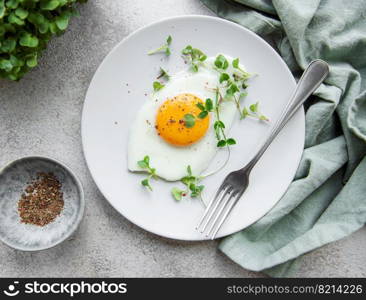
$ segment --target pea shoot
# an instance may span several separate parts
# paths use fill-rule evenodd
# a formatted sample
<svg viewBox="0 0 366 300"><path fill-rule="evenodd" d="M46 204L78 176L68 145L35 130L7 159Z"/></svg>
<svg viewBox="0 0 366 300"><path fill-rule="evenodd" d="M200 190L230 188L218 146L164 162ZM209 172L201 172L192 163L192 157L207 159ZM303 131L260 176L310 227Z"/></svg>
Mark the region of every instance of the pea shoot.
<svg viewBox="0 0 366 300"><path fill-rule="evenodd" d="M148 177L141 181L141 184L147 188L151 191L152 191L152 188L150 184L150 179L153 178L157 179L156 170L156 169L151 167L150 164L150 160L149 156L145 156L143 159L143 160L138 161L137 163L139 167L149 173Z"/></svg>
<svg viewBox="0 0 366 300"><path fill-rule="evenodd" d="M242 118L244 118L248 116L259 119L259 120L264 121L269 121L269 119L259 111L259 102L257 102L255 103L250 105L248 110L245 106L242 112Z"/></svg>
<svg viewBox="0 0 366 300"><path fill-rule="evenodd" d="M184 121L185 127L190 128L192 128L195 124L195 119L196 119L194 115L190 114L185 114L184 117Z"/></svg>
<svg viewBox="0 0 366 300"><path fill-rule="evenodd" d="M153 88L155 92L157 92L161 90L161 89L165 87L165 85L158 81L154 81L153 84Z"/></svg>
<svg viewBox="0 0 366 300"><path fill-rule="evenodd" d="M215 65L218 69L225 70L228 68L229 64L228 60L223 55L219 54L216 58L214 62Z"/></svg>
<svg viewBox="0 0 366 300"><path fill-rule="evenodd" d="M165 53L168 57L171 53L170 46L172 41L172 37L169 35L164 44L158 48L154 50L149 51L148 54L148 55L152 55L158 53Z"/></svg>
<svg viewBox="0 0 366 300"><path fill-rule="evenodd" d="M192 172L191 166L187 166L187 176L183 177L181 181L186 187L186 189L184 190L174 187L171 191L171 193L175 200L179 201L183 198L182 197L190 193L190 196L193 198L200 196L204 188L204 185L199 185L199 181L200 182L202 178L198 176L194 176Z"/></svg>
<svg viewBox="0 0 366 300"><path fill-rule="evenodd" d="M239 58L237 58L232 61L232 65L235 70L236 68L236 72L233 73L234 80L238 82L241 82L242 87L245 89L247 86L245 82L245 81L251 77L252 77L252 74L249 73L242 69L240 66Z"/></svg>
<svg viewBox="0 0 366 300"><path fill-rule="evenodd" d="M214 62L215 67L214 68L220 73L219 78L219 82L224 90L224 96L222 96L219 88L217 89L220 97L226 100L234 100L238 111L240 115L240 119L244 119L248 116L256 118L264 121L268 121L268 118L259 112L258 107L258 103L247 108L242 109L240 104L241 100L247 96L246 90L248 86L247 81L252 75L244 70L240 65L239 58L234 59L231 64L234 70L232 77L224 71L229 67L229 62L224 56L220 54L216 58ZM216 128L219 129L216 133L218 136L222 135L221 129L224 129L221 123L216 123ZM233 142L230 138L226 143L220 140L218 144L220 146L224 146Z"/></svg>
<svg viewBox="0 0 366 300"><path fill-rule="evenodd" d="M194 127L197 118L199 119L203 119L208 116L209 112L213 111L213 104L211 99L206 99L205 103L203 104L199 102L195 105L202 111L196 116L195 116L191 114L185 114L183 118L183 119L185 126L185 127L190 128Z"/></svg>
<svg viewBox="0 0 366 300"><path fill-rule="evenodd" d="M214 128L216 137L218 141L217 146L218 147L230 146L236 144L236 143L235 139L231 138L227 138L225 132L225 125L220 119L219 106L223 99L219 91L219 88L216 88L215 104L214 111L216 116L216 120L214 124Z"/></svg>
<svg viewBox="0 0 366 300"><path fill-rule="evenodd" d="M161 67L160 68L160 72L157 78L155 79L164 79L168 81L170 78L170 76L166 70Z"/></svg>
<svg viewBox="0 0 366 300"><path fill-rule="evenodd" d="M198 72L199 66L203 64L203 62L207 59L207 55L205 54L200 50L196 48L194 48L190 45L188 45L182 50L182 54L185 61L191 65L191 70L194 72Z"/></svg>
<svg viewBox="0 0 366 300"><path fill-rule="evenodd" d="M211 99L209 98L207 98L204 104L200 103L197 103L196 106L202 111L198 114L198 118L203 119L208 116L209 112L212 112L213 110L213 103Z"/></svg>

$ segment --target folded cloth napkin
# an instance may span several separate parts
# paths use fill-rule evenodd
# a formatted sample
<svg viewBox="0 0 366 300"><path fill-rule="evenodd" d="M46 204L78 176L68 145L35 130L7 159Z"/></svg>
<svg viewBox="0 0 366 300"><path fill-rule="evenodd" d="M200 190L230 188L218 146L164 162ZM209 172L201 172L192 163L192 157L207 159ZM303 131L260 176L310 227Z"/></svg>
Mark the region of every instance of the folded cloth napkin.
<svg viewBox="0 0 366 300"><path fill-rule="evenodd" d="M362 227L366 220L366 28L366 4L364 0L309 0L305 1L269 0L238 0L232 1L210 0L201 1L220 16L237 23L259 34L274 46L297 77L312 60L319 58L330 63L330 75L310 99L306 102L306 127L305 148L301 162L293 182L284 196L268 214L253 225L240 232L226 238L219 245L220 249L233 260L246 269L261 271L276 277L288 277L293 275L297 268L298 257L320 246L342 238Z"/></svg>

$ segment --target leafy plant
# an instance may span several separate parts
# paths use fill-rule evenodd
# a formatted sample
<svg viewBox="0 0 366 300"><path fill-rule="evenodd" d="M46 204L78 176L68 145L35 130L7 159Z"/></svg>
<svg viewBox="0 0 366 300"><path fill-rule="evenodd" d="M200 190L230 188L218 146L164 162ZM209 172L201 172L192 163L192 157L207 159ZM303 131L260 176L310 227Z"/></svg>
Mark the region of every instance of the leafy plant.
<svg viewBox="0 0 366 300"><path fill-rule="evenodd" d="M46 48L49 41L53 36L62 34L68 26L70 18L77 14L75 7L77 3L83 3L88 0L0 0L0 77L12 80L19 80L31 69L36 66L43 50Z"/></svg>
<svg viewBox="0 0 366 300"><path fill-rule="evenodd" d="M161 67L160 68L160 72L157 78L155 79L164 79L168 81L170 78L170 76L166 70Z"/></svg>
<svg viewBox="0 0 366 300"><path fill-rule="evenodd" d="M242 114L242 118L244 118L248 116L259 119L259 120L264 121L269 121L269 119L264 115L260 112L259 107L259 102L257 102L255 103L250 105L249 108L244 107Z"/></svg>
<svg viewBox="0 0 366 300"><path fill-rule="evenodd" d="M190 45L187 45L182 51L183 58L184 58L187 64L188 62L191 66L191 70L194 72L198 72L199 66L207 59L207 55L205 54L200 50L196 48L194 48Z"/></svg>
<svg viewBox="0 0 366 300"><path fill-rule="evenodd" d="M186 190L182 190L176 187L172 187L171 193L175 200L179 201L183 198L182 197L190 193L190 196L193 198L200 196L202 191L203 191L204 187L203 185L198 185L202 178L198 176L193 175L191 168L191 166L187 166L187 175L181 179L181 182L186 186Z"/></svg>
<svg viewBox="0 0 366 300"><path fill-rule="evenodd" d="M153 88L155 92L156 92L162 89L162 87L163 89L165 85L158 81L154 81L153 84Z"/></svg>
<svg viewBox="0 0 366 300"><path fill-rule="evenodd" d="M148 177L141 181L141 184L146 187L150 190L152 191L152 188L150 184L150 179L153 178L157 179L156 170L156 169L151 167L150 164L150 160L149 156L145 156L143 159L143 160L138 161L137 163L140 168L144 170L149 174Z"/></svg>
<svg viewBox="0 0 366 300"><path fill-rule="evenodd" d="M169 35L164 44L158 48L150 51L149 50L148 55L152 55L157 53L164 52L168 57L171 53L170 46L172 41L172 37Z"/></svg>

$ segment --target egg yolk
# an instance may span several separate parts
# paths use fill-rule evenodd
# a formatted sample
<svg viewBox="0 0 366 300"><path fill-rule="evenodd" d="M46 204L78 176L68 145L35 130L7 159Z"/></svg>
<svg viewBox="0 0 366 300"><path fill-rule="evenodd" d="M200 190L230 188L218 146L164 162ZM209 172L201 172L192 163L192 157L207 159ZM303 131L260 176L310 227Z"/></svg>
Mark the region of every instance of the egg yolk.
<svg viewBox="0 0 366 300"><path fill-rule="evenodd" d="M157 115L155 127L159 136L169 143L176 146L188 146L198 141L205 135L209 125L209 115L202 119L197 117L201 111L197 104L200 103L204 104L204 102L199 98L192 94L181 94L167 100L159 107ZM188 128L184 120L186 114L190 114L196 117L195 120L194 126Z"/></svg>

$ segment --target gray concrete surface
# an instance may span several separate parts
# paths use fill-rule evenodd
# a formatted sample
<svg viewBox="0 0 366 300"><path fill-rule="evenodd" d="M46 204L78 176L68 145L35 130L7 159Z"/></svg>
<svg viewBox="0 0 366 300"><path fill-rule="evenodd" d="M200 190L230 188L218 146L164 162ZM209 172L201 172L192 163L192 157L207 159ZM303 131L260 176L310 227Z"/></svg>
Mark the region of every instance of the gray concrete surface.
<svg viewBox="0 0 366 300"><path fill-rule="evenodd" d="M263 274L250 272L241 268L218 251L216 242L178 242L157 237L140 229L123 218L105 201L92 180L86 166L82 152L80 136L80 117L85 94L94 72L104 57L114 45L131 32L147 24L165 17L186 14L209 14L211 13L196 0L90 0L81 10L81 17L74 19L67 33L53 41L43 57L40 66L29 74L19 83L0 81L0 165L25 155L38 154L51 156L64 162L74 169L81 179L86 193L87 206L84 219L79 229L74 236L62 244L52 249L34 253L25 253L11 249L0 243L0 276L96 276L148 276L249 277L265 276ZM329 276L366 276L366 229L364 228L347 238L306 255L303 259L297 277Z"/></svg>

